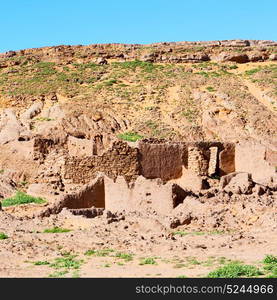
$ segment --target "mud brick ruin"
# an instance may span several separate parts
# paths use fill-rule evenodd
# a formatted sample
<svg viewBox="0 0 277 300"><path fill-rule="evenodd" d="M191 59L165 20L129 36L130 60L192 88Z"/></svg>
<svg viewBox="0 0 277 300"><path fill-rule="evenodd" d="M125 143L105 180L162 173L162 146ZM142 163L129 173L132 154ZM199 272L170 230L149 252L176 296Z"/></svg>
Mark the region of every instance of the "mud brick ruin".
<svg viewBox="0 0 277 300"><path fill-rule="evenodd" d="M245 142L240 144L213 142L173 142L162 140L148 139L133 143L115 140L104 148L103 144L97 145L101 139L68 138L65 142L37 138L33 143L33 160L45 158L41 165L42 172L37 177L37 182L31 186L42 183L49 184L59 180L64 185L72 186L77 185L82 188L77 191L62 195L59 203L49 208L48 212L60 212L63 207L74 209L94 207L107 209L112 211L152 209L163 214L167 214L179 204L183 202L186 196L193 195L193 192L210 188L210 181L238 172L245 172L250 173L255 182L271 178L275 173L276 153L267 149L260 144L252 142ZM56 176L48 176L47 165L51 169L56 168ZM101 149L100 154L94 149Z"/></svg>

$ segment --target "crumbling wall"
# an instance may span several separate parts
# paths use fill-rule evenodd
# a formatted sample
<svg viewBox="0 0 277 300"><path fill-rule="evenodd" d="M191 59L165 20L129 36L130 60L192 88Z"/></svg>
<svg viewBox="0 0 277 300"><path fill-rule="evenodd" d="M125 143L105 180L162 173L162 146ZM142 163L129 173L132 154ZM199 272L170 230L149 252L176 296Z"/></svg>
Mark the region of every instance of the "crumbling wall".
<svg viewBox="0 0 277 300"><path fill-rule="evenodd" d="M33 145L33 159L36 160L42 160L50 153L53 148L55 143L54 142L52 139L42 138L34 138Z"/></svg>
<svg viewBox="0 0 277 300"><path fill-rule="evenodd" d="M80 157L91 156L93 155L93 144L91 140L87 139L75 138L77 137L69 136L67 142L68 152L70 156Z"/></svg>
<svg viewBox="0 0 277 300"><path fill-rule="evenodd" d="M210 155L208 171L208 175L210 175L210 176L216 173L217 172L218 156L218 147L210 147Z"/></svg>
<svg viewBox="0 0 277 300"><path fill-rule="evenodd" d="M228 144L224 144L224 148L219 154L219 163L218 161L219 174L220 176L228 174L236 171L235 164L235 145L230 143L226 143Z"/></svg>
<svg viewBox="0 0 277 300"><path fill-rule="evenodd" d="M119 176L115 181L105 176L105 199L106 209L113 211L123 211L145 210L149 209L154 210L162 214L166 214L172 211L172 209L182 202L187 195L186 191L185 191L174 183L169 183L164 184L161 179L147 179L142 176L139 176L136 181L129 186L123 176Z"/></svg>
<svg viewBox="0 0 277 300"><path fill-rule="evenodd" d="M235 152L235 164L237 172L246 172L252 174L253 181L260 183L264 183L271 179L270 178L276 174L276 168L277 162L274 158L276 154L276 151L270 150L261 144L252 141L248 142L241 143L236 145ZM271 154L270 156L267 154Z"/></svg>
<svg viewBox="0 0 277 300"><path fill-rule="evenodd" d="M129 147L125 142L117 141L113 143L111 148L105 152L104 152L102 156L93 156L81 158L72 157L68 157L65 161L63 168L63 177L67 183L87 183L94 177L97 172L103 172L107 175L112 178L116 178L117 176L122 175L129 181L136 178L139 174L139 170L138 149Z"/></svg>
<svg viewBox="0 0 277 300"><path fill-rule="evenodd" d="M135 180L140 174L149 179L160 178L165 181L179 178L185 175L204 176L218 174L220 171L224 175L234 171L234 153L233 149L229 144L225 145L221 143L203 142L196 143L174 142L150 140L144 140L140 142L134 147L129 146L126 142L117 140L115 141L105 141L101 135L96 135L92 140L69 137L63 151L59 150L61 147L51 140L47 139L35 139L34 156L38 159L46 157L44 165L39 168L45 173L44 169L53 169L48 159L54 151L61 153L66 153L61 161L61 170L56 172L58 176L52 174L52 179L60 177L66 183L87 183L95 176L96 172L103 172L111 178L115 178L120 175L123 175L127 181ZM102 146L111 143L108 148ZM53 163L56 166L55 159L55 153ZM184 173L184 168L188 171Z"/></svg>
<svg viewBox="0 0 277 300"><path fill-rule="evenodd" d="M182 167L183 163L182 159L184 146L180 143L154 143L140 142L138 146L139 151L140 155L139 160L140 158L141 174L146 178L160 178L164 180L167 180L180 177L182 173Z"/></svg>
<svg viewBox="0 0 277 300"><path fill-rule="evenodd" d="M188 170L189 170L195 173L196 175L201 176L206 176L208 172L208 161L205 157L203 151L200 147L194 147L190 146L189 148L188 146Z"/></svg>
<svg viewBox="0 0 277 300"><path fill-rule="evenodd" d="M62 211L63 208L75 209L95 207L98 208L105 208L105 195L104 182L104 178L102 174L98 174L98 176L87 184L80 190L77 192L65 195L61 197L61 199L53 204L40 214L40 216L49 216L52 214L56 214Z"/></svg>
<svg viewBox="0 0 277 300"><path fill-rule="evenodd" d="M140 174L147 178L161 178L164 180L170 180L178 178L183 175L182 168L184 167L189 171L185 174L193 174L197 176L204 176L218 174L227 174L235 171L234 145L229 143L209 142L170 142L150 140L144 140L139 143L138 147L140 155L141 172Z"/></svg>

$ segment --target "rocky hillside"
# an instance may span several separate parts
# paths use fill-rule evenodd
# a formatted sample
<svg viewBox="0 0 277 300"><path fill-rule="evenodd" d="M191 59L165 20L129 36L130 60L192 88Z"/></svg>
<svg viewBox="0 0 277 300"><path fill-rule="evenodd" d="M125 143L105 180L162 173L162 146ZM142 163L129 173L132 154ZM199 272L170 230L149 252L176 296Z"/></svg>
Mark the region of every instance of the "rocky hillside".
<svg viewBox="0 0 277 300"><path fill-rule="evenodd" d="M277 132L276 102L277 94L276 78L277 72L277 43L270 41L257 41L235 40L230 41L161 43L146 45L111 44L82 46L58 46L7 52L0 55L0 108L2 112L0 116L0 145L16 139L27 140L37 135L44 135L56 136L60 139L69 136L92 138L96 135L113 136L132 141L150 137L192 141L206 140L227 141L234 142L245 139L256 139L272 149L277 149L276 131Z"/></svg>

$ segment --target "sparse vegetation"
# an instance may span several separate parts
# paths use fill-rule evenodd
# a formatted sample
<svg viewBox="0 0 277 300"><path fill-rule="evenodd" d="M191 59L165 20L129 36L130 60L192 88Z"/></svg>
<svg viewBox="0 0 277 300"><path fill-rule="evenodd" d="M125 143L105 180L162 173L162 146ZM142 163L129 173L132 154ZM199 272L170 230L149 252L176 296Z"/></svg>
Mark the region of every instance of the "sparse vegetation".
<svg viewBox="0 0 277 300"><path fill-rule="evenodd" d="M49 265L51 264L47 261L36 261L32 264L37 265Z"/></svg>
<svg viewBox="0 0 277 300"><path fill-rule="evenodd" d="M62 277L68 273L70 272L66 270L64 271L56 271L48 275L49 278L57 278Z"/></svg>
<svg viewBox="0 0 277 300"><path fill-rule="evenodd" d="M208 275L209 278L227 278L248 277L256 277L264 274L256 267L251 265L245 265L237 263L230 263L211 272Z"/></svg>
<svg viewBox="0 0 277 300"><path fill-rule="evenodd" d="M125 261L129 261L133 260L133 255L128 253L123 253L119 252L114 255L118 258L124 259Z"/></svg>
<svg viewBox="0 0 277 300"><path fill-rule="evenodd" d="M110 253L115 251L112 249L102 249L100 250L88 250L84 253L86 256L90 256L93 255L102 257L109 256Z"/></svg>
<svg viewBox="0 0 277 300"><path fill-rule="evenodd" d="M128 132L120 134L119 133L118 138L119 138L126 141L135 142L138 140L142 139L143 137L135 132Z"/></svg>
<svg viewBox="0 0 277 300"><path fill-rule="evenodd" d="M0 240L8 239L8 235L4 234L6 233L0 232Z"/></svg>
<svg viewBox="0 0 277 300"><path fill-rule="evenodd" d="M149 258L145 258L140 261L139 265L150 265L148 264L153 265L157 265L157 263L155 259L150 257Z"/></svg>
<svg viewBox="0 0 277 300"><path fill-rule="evenodd" d="M50 121L53 119L46 117L40 117L35 119L37 121Z"/></svg>
<svg viewBox="0 0 277 300"><path fill-rule="evenodd" d="M258 68L256 68L249 70L245 71L245 74L249 76L250 76L260 71L262 69Z"/></svg>
<svg viewBox="0 0 277 300"><path fill-rule="evenodd" d="M52 264L49 266L55 269L64 269L62 268L69 269L79 269L81 265L82 265L84 261L82 260L78 260L76 259L77 255L66 255L68 256L56 258Z"/></svg>
<svg viewBox="0 0 277 300"><path fill-rule="evenodd" d="M194 265L199 265L202 263L200 262L194 257L187 257L186 259L189 264Z"/></svg>
<svg viewBox="0 0 277 300"><path fill-rule="evenodd" d="M223 234L226 232L222 231L214 230L215 231L205 232L200 232L196 231L192 232L180 231L173 232L173 235L185 236L188 235L210 235L219 234Z"/></svg>
<svg viewBox="0 0 277 300"><path fill-rule="evenodd" d="M53 227L55 228L46 229L45 228L44 233L64 233L69 232L72 230L58 227Z"/></svg>
<svg viewBox="0 0 277 300"><path fill-rule="evenodd" d="M4 207L18 205L33 203L40 204L47 202L43 199L38 197L34 197L27 194L23 192L19 191L17 191L14 197L3 199L2 202L2 206Z"/></svg>
<svg viewBox="0 0 277 300"><path fill-rule="evenodd" d="M271 255L267 255L264 259L263 261L264 265L264 269L267 274L267 277L273 278L277 278L277 256Z"/></svg>
<svg viewBox="0 0 277 300"><path fill-rule="evenodd" d="M205 89L210 92L215 92L216 90L211 86L209 86Z"/></svg>
<svg viewBox="0 0 277 300"><path fill-rule="evenodd" d="M81 275L79 275L79 270L81 266L84 262L85 261L81 259L77 259L77 255L73 254L69 252L63 252L65 253L61 253L61 257L59 257L55 258L53 262L45 261L39 261L31 262L36 266L43 266L43 265L47 266L56 270L56 271L48 275L48 277L53 278L62 277L67 274L71 271L73 271L72 276L73 278L77 278Z"/></svg>

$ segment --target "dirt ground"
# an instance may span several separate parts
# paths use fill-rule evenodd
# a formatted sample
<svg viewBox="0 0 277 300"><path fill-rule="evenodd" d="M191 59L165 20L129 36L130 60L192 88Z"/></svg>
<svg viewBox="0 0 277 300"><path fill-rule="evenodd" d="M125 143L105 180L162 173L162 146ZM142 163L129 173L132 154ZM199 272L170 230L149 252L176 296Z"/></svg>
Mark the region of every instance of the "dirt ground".
<svg viewBox="0 0 277 300"><path fill-rule="evenodd" d="M162 218L156 214L138 213L119 214L116 218L110 218L108 212L94 218L86 218L82 216L74 216L66 210L59 214L43 218L25 218L10 214L8 210L0 212L0 232L4 232L9 237L0 241L0 277L207 277L209 272L232 261L236 261L257 266L262 266L262 259L269 254L276 255L277 243L277 229L276 214L272 208L266 209L262 208L256 221L252 215L252 222L243 222L241 215L239 225L233 226L223 226L213 229L207 225L199 226L199 222L193 222L189 225L183 225L173 229L166 225L166 218ZM55 228L71 230L67 232L51 233L44 233L45 229Z"/></svg>

